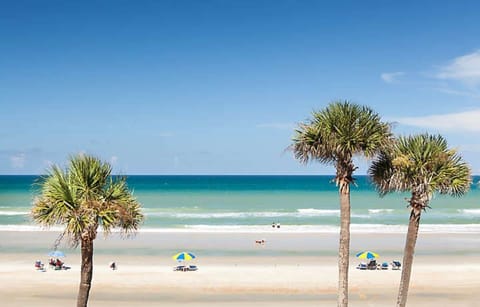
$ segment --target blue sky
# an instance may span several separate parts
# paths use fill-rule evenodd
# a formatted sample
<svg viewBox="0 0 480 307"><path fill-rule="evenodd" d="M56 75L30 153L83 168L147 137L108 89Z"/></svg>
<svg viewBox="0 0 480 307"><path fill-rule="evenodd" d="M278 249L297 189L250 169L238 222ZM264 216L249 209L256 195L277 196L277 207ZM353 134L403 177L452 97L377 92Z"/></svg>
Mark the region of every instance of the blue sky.
<svg viewBox="0 0 480 307"><path fill-rule="evenodd" d="M300 165L285 148L290 144L294 126L308 118L312 110L324 108L332 100L344 99L370 106L387 121L394 122L397 135L429 131L443 134L451 146L459 149L476 174L480 173L480 22L478 15L480 4L476 1L235 1L0 1L0 174L40 174L52 163L63 164L69 155L81 152L91 153L111 162L116 173L133 174L333 174L333 168L316 164ZM359 160L359 173L364 173L369 161Z"/></svg>

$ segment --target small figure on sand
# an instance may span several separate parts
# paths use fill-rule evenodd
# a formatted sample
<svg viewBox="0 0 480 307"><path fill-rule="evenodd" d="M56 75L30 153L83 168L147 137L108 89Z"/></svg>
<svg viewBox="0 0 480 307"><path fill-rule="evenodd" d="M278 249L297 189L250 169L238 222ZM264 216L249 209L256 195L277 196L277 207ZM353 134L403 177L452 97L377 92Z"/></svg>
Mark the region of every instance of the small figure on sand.
<svg viewBox="0 0 480 307"><path fill-rule="evenodd" d="M62 262L58 257L55 261L55 270L60 270L64 269L64 262Z"/></svg>
<svg viewBox="0 0 480 307"><path fill-rule="evenodd" d="M40 260L36 260L38 261L35 261L35 266L36 270L44 271L44 265Z"/></svg>
<svg viewBox="0 0 480 307"><path fill-rule="evenodd" d="M266 241L263 239L259 239L261 240L255 240L256 245L257 244L264 245Z"/></svg>
<svg viewBox="0 0 480 307"><path fill-rule="evenodd" d="M112 261L109 266L112 270L116 270L117 267L115 261Z"/></svg>

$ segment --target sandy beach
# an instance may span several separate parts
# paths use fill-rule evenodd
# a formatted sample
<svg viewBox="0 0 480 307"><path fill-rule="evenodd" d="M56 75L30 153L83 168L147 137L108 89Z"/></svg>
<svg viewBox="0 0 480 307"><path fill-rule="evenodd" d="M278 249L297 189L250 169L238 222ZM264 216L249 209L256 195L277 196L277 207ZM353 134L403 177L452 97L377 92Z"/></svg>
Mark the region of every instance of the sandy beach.
<svg viewBox="0 0 480 307"><path fill-rule="evenodd" d="M299 234L279 233L259 235L267 240L265 246L253 243L259 234L183 233L140 233L135 238L123 240L116 235L106 241L100 236L96 241L93 283L89 306L180 306L186 303L190 306L245 306L252 303L262 306L334 306L336 302L337 265L336 252L336 235L326 234ZM53 232L1 232L0 277L0 294L4 299L2 306L75 306L79 275L80 251L60 246L68 254L64 261L72 269L57 271L48 268L45 272L36 271L33 265L36 258L46 263L48 250L58 234ZM408 306L476 306L480 296L477 290L480 286L480 257L477 252L480 246L478 236L471 234L421 234L414 265ZM391 270L361 271L354 268L361 261L351 256L350 269L350 301L352 306L394 306L401 272ZM375 249L381 254L380 262L401 259L404 236L400 234L352 234L352 255L362 247ZM170 258L174 251L189 250L195 252L198 258L193 261L200 269L194 272L176 272L172 270L176 263ZM114 259L119 266L114 272L107 266Z"/></svg>

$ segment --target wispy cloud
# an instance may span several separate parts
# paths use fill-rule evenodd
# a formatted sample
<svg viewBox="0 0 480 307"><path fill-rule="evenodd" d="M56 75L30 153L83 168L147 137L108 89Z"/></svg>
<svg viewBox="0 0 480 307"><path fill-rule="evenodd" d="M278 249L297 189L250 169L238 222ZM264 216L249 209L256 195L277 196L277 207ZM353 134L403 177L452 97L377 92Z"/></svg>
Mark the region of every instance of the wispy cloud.
<svg viewBox="0 0 480 307"><path fill-rule="evenodd" d="M383 81L387 83L393 83L397 81L398 81L399 78L405 75L405 73L403 72L393 72L389 73L382 73L380 76Z"/></svg>
<svg viewBox="0 0 480 307"><path fill-rule="evenodd" d="M161 132L157 134L158 136L163 138L166 137L164 138L169 137L173 137L174 135L174 133L172 132Z"/></svg>
<svg viewBox="0 0 480 307"><path fill-rule="evenodd" d="M463 152L465 152L480 153L480 144L464 144L459 147Z"/></svg>
<svg viewBox="0 0 480 307"><path fill-rule="evenodd" d="M401 124L444 131L471 132L480 132L480 121L478 120L480 117L480 109L469 110L471 111L437 115L431 115L419 117L410 117L398 118L395 120Z"/></svg>
<svg viewBox="0 0 480 307"><path fill-rule="evenodd" d="M449 88L441 87L439 87L434 89L440 92L452 95L468 97L473 98L480 98L480 93L473 92L471 91L461 90L457 90Z"/></svg>
<svg viewBox="0 0 480 307"><path fill-rule="evenodd" d="M440 67L435 76L439 79L448 80L452 80L461 82L468 86L476 86L480 85L480 49L472 53L457 57L450 61L450 63L444 66Z"/></svg>
<svg viewBox="0 0 480 307"><path fill-rule="evenodd" d="M53 161L49 160L44 160L43 163L44 167L48 168L52 167L55 163Z"/></svg>
<svg viewBox="0 0 480 307"><path fill-rule="evenodd" d="M480 49L470 53L458 56L447 61L442 65L435 66L428 72L423 72L409 73L409 82L423 82L427 80L431 83L428 87L440 92L451 95L469 97L469 98L480 99ZM381 74L380 77L385 83L397 83L406 77L406 73L401 71L395 72L386 72ZM411 79L416 76L421 78L419 80Z"/></svg>
<svg viewBox="0 0 480 307"><path fill-rule="evenodd" d="M110 157L110 163L111 165L115 165L118 161L118 157L114 155Z"/></svg>
<svg viewBox="0 0 480 307"><path fill-rule="evenodd" d="M24 153L17 153L11 156L10 155L10 159L11 165L13 168L20 169L24 168L26 160L26 154Z"/></svg>
<svg viewBox="0 0 480 307"><path fill-rule="evenodd" d="M263 124L259 124L255 127L259 128L263 128L281 130L292 130L297 126L293 123L261 123Z"/></svg>

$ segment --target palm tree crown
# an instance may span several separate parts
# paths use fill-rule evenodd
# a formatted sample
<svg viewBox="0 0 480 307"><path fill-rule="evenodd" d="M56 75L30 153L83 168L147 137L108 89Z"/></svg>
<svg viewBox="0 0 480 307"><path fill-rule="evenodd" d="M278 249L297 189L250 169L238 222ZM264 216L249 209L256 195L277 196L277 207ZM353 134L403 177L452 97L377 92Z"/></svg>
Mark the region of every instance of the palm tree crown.
<svg viewBox="0 0 480 307"><path fill-rule="evenodd" d="M32 212L34 220L41 225L48 226L59 224L65 225L65 233L76 246L81 240L82 236L90 235L91 240L95 238L98 226L107 234L114 228L118 228L127 234L137 230L143 219L139 204L128 189L125 177L111 178L111 166L94 157L83 155L70 158L69 167L64 170L54 165L40 184L42 194L34 201Z"/></svg>
<svg viewBox="0 0 480 307"><path fill-rule="evenodd" d="M339 170L344 172L351 173L355 170L352 161L354 155L361 154L367 157L372 157L392 142L392 135L390 131L390 125L381 121L380 116L368 107L355 104L345 101L339 101L329 104L323 111L314 111L311 118L305 123L301 123L295 133L292 148L296 159L304 163L315 160L325 164L334 164L337 169L337 176ZM353 178L344 178L351 182ZM340 178L337 177L337 183Z"/></svg>
<svg viewBox="0 0 480 307"><path fill-rule="evenodd" d="M406 192L411 191L422 198L425 202L417 209L425 209L434 193L447 194L454 196L461 196L469 190L471 182L470 169L454 149L449 149L446 140L440 135L421 134L413 136L401 137L389 151L384 151L372 164L369 173L377 188L382 195L394 191Z"/></svg>

